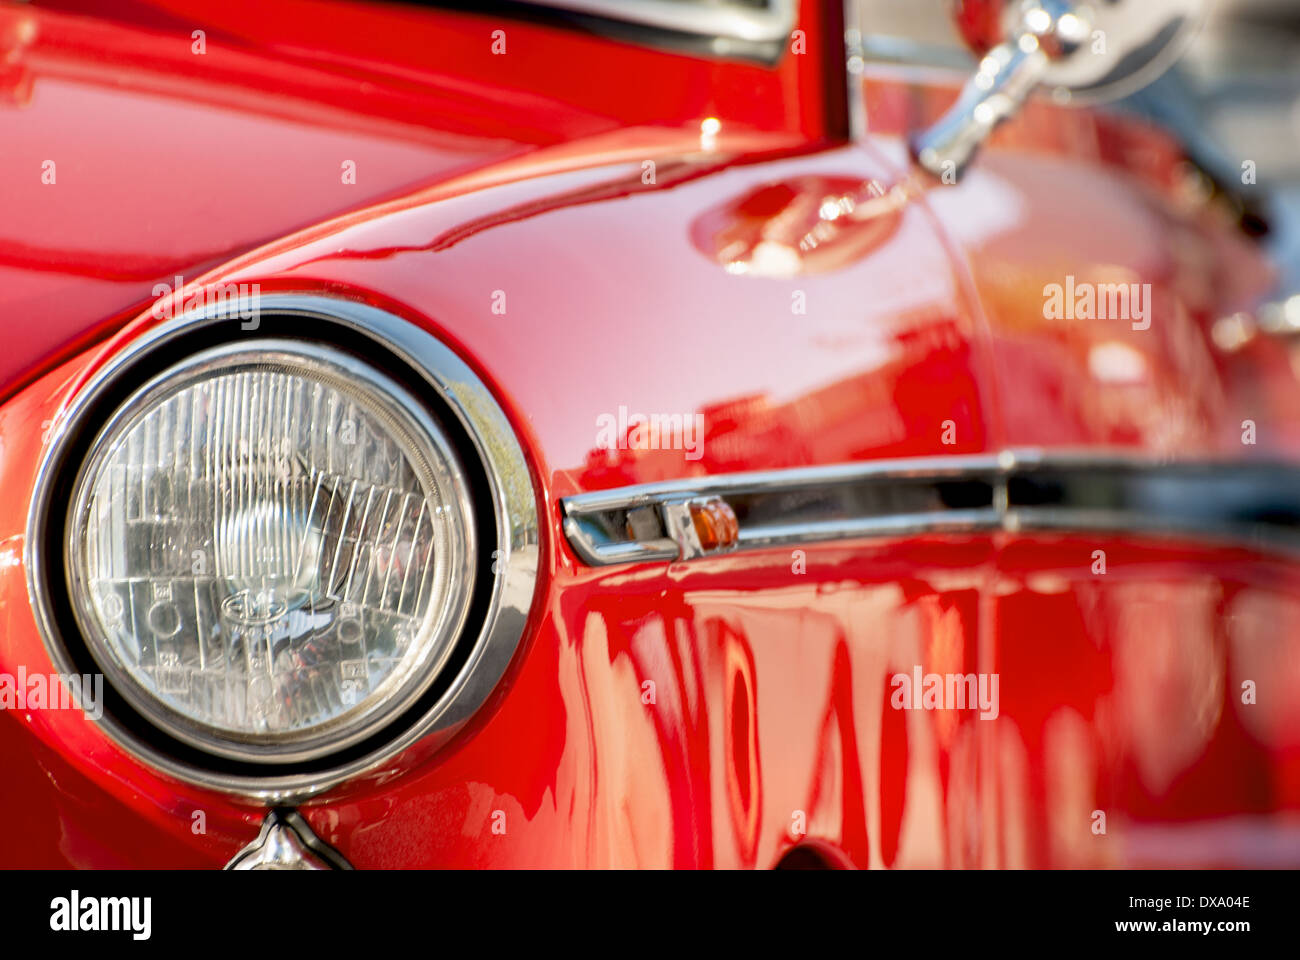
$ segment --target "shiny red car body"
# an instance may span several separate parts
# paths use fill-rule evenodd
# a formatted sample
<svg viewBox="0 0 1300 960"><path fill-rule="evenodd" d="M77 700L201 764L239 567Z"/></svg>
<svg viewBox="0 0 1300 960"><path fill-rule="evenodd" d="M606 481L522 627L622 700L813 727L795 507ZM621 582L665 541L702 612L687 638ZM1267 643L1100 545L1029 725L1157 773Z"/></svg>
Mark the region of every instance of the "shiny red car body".
<svg viewBox="0 0 1300 960"><path fill-rule="evenodd" d="M95 371L157 321L157 286L183 276L186 295L226 281L370 303L431 332L477 371L508 416L529 461L540 517L540 565L530 617L509 672L467 727L432 756L411 751L301 804L311 828L357 867L773 867L796 848L818 863L864 867L1300 866L1300 567L1248 546L1115 532L923 532L749 551L685 562L586 566L565 539L561 499L629 485L750 471L1033 448L1239 459L1243 420L1254 421L1261 451L1286 460L1300 454L1295 361L1266 336L1230 353L1214 346L1211 324L1257 305L1271 281L1267 260L1219 209L1182 191L1180 146L1149 125L1035 102L955 186L923 187L911 173L903 136L952 101L953 77L876 66L846 83L840 14L833 4L801 3L802 46L769 64L676 51L533 19L398 4L153 0L103 12L95 2L0 4L0 298L5 336L0 375L0 671L53 669L33 616L24 566L26 520L47 427ZM256 836L267 804L181 782L149 767L79 713L0 711L0 866L219 867ZM1043 319L1043 287L1067 273L1153 284L1153 324L1139 337L1124 322L1054 323ZM727 269L739 250L806 230L824 197L858 189L891 201L772 276ZM890 709L890 675L913 668L1000 673L1000 716ZM703 453L596 449L594 423L618 409L704 413ZM866 135L850 137L851 110L866 108ZM492 31L505 30L507 55L492 53ZM1242 704L1242 681L1257 684L1257 702Z"/></svg>

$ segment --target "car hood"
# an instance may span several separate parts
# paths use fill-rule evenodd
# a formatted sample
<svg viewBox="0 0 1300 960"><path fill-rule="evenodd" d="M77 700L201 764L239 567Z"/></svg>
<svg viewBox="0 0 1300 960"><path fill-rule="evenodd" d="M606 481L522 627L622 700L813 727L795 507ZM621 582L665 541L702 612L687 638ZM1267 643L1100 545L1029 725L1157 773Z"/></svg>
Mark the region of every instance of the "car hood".
<svg viewBox="0 0 1300 960"><path fill-rule="evenodd" d="M7 343L0 355L0 395L6 395L148 306L160 293L246 251L314 223L550 146L613 128L613 121L551 100L501 102L501 90L451 77L418 83L260 52L213 33L204 36L205 53L196 54L188 25L150 20L144 23L111 22L64 10L0 7L0 210L0 311Z"/></svg>

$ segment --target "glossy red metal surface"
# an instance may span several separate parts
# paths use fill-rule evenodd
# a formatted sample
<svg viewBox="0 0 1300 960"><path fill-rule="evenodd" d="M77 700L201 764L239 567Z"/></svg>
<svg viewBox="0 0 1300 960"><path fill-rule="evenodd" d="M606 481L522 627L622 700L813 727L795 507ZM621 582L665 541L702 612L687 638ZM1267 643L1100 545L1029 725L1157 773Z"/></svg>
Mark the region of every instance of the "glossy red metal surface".
<svg viewBox="0 0 1300 960"><path fill-rule="evenodd" d="M372 3L333 3L326 18L304 3L163 3L108 5L73 1L0 6L0 139L8 145L0 159L6 214L0 226L0 310L41 322L16 324L0 366L0 396L119 325L183 276L186 282L235 255L339 213L535 150L602 134L615 138L635 127L698 128L706 117L726 116L729 127L805 142L841 133L825 77L826 15L809 4L805 57L786 57L777 68L675 54L527 21ZM493 30L508 28L505 55L493 54ZM627 97L625 80L632 73L641 79L639 96Z"/></svg>
<svg viewBox="0 0 1300 960"><path fill-rule="evenodd" d="M564 121L501 144L483 91L464 152L425 143L418 186L395 171L374 193L335 202L334 186L306 187L282 208L233 212L219 249L211 231L183 222L161 242L133 223L102 263L135 246L182 261L197 286L229 281L367 300L436 333L480 373L510 417L531 462L544 526L539 591L519 655L491 702L447 749L416 765L404 757L305 806L312 827L357 866L771 866L798 843L856 867L1300 864L1300 609L1296 566L1241 550L1095 535L918 537L744 553L683 564L587 569L563 541L557 501L574 493L703 474L1036 445L1241 455L1240 420L1258 419L1264 450L1287 453L1298 443L1293 371L1271 350L1216 354L1207 327L1221 312L1248 308L1268 274L1261 258L1208 213L1189 211L1113 156L1053 157L1060 121L1032 121L1045 133L985 154L962 186L923 188L908 174L901 139L905 83L868 77L873 132L865 144L827 146L808 134L803 107L739 106L735 94L760 68L711 64L720 130L701 136L696 98L664 94L601 126L610 92L580 97L573 75L539 81ZM257 833L259 807L167 780L125 754L79 713L0 711L0 749L15 771L0 789L0 817L25 826L0 845L3 865L219 866ZM147 312L113 333L153 276L109 282L112 299L79 298L7 356L11 383L67 354L62 346L99 322L110 338L12 393L0 415L0 671L50 669L28 605L21 546L43 429L98 364L157 320ZM1152 325L1048 323L1042 291L1068 273L1152 284ZM892 709L891 677L913 671L998 674L998 714ZM598 425L623 411L704 416L699 451L601 447ZM384 10L418 31L477 29L471 17ZM55 124L91 103L85 90L30 122ZM283 53L286 19L240 41ZM416 126L426 89L405 89L402 121ZM149 21L84 41L139 43ZM257 107L191 109L254 125ZM823 229L825 203L848 197L853 213ZM65 216L43 243L61 249L79 221ZM348 41L344 27L312 42L331 52ZM528 89L527 62L501 84ZM687 69L675 55L657 54L662 70ZM489 83L459 60L444 70ZM1256 683L1256 703L1242 703L1242 682ZM413 38L386 54L415 57Z"/></svg>
<svg viewBox="0 0 1300 960"><path fill-rule="evenodd" d="M1183 456L1207 453L1240 457L1257 451L1242 445L1243 420L1267 434L1267 449L1294 457L1300 449L1300 402L1295 398L1295 352L1277 339L1257 338L1240 351L1215 347L1213 325L1239 311L1250 312L1272 291L1273 271L1252 242L1232 226L1228 212L1207 200L1198 171L1184 160L1177 142L1159 128L1119 115L1055 106L1044 99L1031 102L1015 121L999 129L980 163L960 185L931 188L927 200L966 259L990 331L1009 444L1129 446ZM868 74L865 97L873 131L902 159L901 136L934 120L952 100L952 88L931 78L918 83L879 70ZM1127 317L1051 321L1044 316L1045 288L1070 278L1081 284L1150 284L1148 329L1135 330Z"/></svg>

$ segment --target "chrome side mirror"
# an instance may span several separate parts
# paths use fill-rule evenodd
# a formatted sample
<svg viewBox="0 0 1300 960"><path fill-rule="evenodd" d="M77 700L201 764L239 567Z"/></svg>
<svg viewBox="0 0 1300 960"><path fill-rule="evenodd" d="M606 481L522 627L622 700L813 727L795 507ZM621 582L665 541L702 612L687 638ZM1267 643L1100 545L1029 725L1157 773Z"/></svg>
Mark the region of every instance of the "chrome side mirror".
<svg viewBox="0 0 1300 960"><path fill-rule="evenodd" d="M1179 57L1205 17L1205 0L966 0L965 7L985 7L999 19L1003 39L984 54L976 74L967 82L955 104L938 122L912 139L912 154L921 167L949 183L958 180L979 146L999 123L1015 114L1035 87L1046 84L1064 102L1094 102L1125 96L1152 81Z"/></svg>

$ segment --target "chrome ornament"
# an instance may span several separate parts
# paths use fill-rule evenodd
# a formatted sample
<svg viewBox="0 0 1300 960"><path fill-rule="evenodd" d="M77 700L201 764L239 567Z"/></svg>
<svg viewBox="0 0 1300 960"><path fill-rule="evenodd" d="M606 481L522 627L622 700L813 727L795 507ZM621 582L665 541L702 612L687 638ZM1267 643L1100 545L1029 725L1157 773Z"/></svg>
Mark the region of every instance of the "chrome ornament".
<svg viewBox="0 0 1300 960"><path fill-rule="evenodd" d="M912 139L911 151L919 166L946 183L956 183L981 144L999 124L1016 114L1035 87L1049 87L1059 102L1088 102L1120 98L1152 81L1179 57L1203 20L1205 0L1008 0L1004 16L1005 40L985 53L974 76L967 82L954 105L935 124Z"/></svg>
<svg viewBox="0 0 1300 960"><path fill-rule="evenodd" d="M268 814L256 839L237 853L226 866L227 870L239 871L268 870L352 870L351 866L344 857L317 837L302 816L295 811L275 810Z"/></svg>

